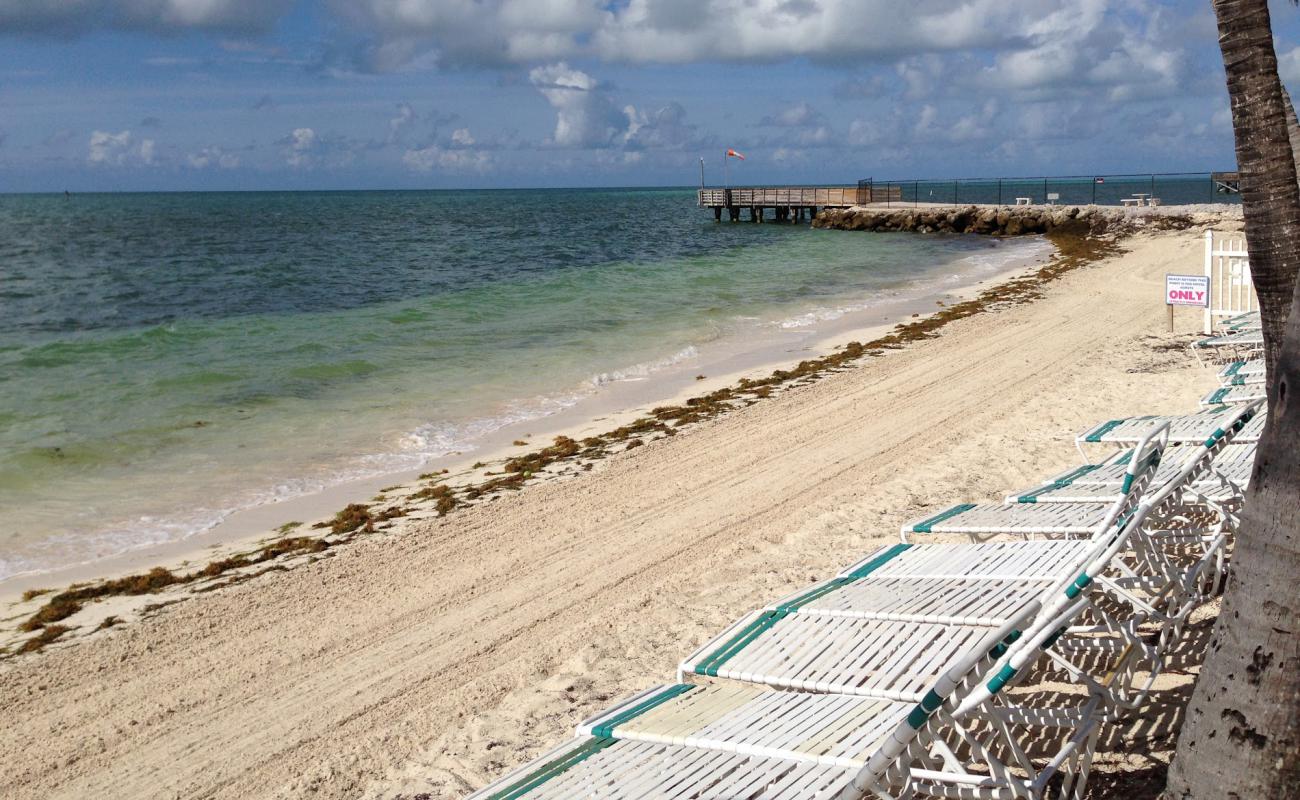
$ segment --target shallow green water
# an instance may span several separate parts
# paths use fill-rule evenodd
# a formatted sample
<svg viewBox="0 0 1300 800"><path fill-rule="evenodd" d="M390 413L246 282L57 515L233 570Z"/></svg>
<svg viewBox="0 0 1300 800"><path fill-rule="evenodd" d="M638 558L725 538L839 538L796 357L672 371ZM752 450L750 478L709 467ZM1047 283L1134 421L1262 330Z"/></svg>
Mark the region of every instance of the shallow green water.
<svg viewBox="0 0 1300 800"><path fill-rule="evenodd" d="M643 376L758 327L809 325L924 281L997 266L1017 249L976 239L816 231L796 226L715 224L685 190L528 191L0 196L0 550L0 578L181 538L207 528L235 509L307 492L350 478L417 467L431 457L474 448L477 439L508 422L545 416L590 396L608 382Z"/></svg>

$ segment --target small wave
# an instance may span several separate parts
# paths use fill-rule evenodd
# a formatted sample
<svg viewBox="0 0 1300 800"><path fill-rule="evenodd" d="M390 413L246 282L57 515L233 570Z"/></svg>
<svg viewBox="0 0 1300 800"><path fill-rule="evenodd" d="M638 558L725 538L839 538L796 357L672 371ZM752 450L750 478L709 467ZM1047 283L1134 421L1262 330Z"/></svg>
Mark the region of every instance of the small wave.
<svg viewBox="0 0 1300 800"><path fill-rule="evenodd" d="M813 308L798 314L769 323L780 329L795 330L838 319L848 314L863 311L879 305L884 301L896 300L910 295L919 296L955 285L969 282L973 276L996 274L1012 263L1046 256L1055 251L1053 245L1044 239L1035 239L1016 242L996 242L986 251L966 255L949 263L950 270L938 275L920 276L908 280L904 290L881 290L860 301Z"/></svg>
<svg viewBox="0 0 1300 800"><path fill-rule="evenodd" d="M624 368L596 374L589 379L590 385L595 388L618 382L643 380L654 373L673 366L684 361L698 356L699 352L695 346L688 346L666 358L640 363Z"/></svg>

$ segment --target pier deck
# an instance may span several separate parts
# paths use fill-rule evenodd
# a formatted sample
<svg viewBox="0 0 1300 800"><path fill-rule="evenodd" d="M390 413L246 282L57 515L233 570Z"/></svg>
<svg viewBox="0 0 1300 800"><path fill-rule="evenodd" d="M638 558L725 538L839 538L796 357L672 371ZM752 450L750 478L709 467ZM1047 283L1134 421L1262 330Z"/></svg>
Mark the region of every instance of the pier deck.
<svg viewBox="0 0 1300 800"><path fill-rule="evenodd" d="M698 191L698 206L713 209L715 220L721 221L724 209L732 222L740 221L742 209L748 209L750 222L764 222L768 208L772 210L775 222L796 222L814 217L819 208L843 208L866 203L900 199L900 190L896 187L837 186L833 187L765 187L703 188Z"/></svg>

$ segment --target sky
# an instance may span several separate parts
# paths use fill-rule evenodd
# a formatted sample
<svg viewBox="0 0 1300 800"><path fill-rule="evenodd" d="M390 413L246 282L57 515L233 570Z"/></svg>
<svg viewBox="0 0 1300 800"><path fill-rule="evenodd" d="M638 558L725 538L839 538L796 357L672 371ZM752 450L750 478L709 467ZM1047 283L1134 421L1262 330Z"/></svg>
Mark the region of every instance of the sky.
<svg viewBox="0 0 1300 800"><path fill-rule="evenodd" d="M747 155L729 166L731 183L849 183L868 176L883 179L1098 174L1232 169L1234 145L1210 0L600 0L0 0L0 191L86 191L616 186L697 184L703 157L707 183L720 184L726 147ZM1300 9L1280 0L1271 5L1282 78L1300 88Z"/></svg>

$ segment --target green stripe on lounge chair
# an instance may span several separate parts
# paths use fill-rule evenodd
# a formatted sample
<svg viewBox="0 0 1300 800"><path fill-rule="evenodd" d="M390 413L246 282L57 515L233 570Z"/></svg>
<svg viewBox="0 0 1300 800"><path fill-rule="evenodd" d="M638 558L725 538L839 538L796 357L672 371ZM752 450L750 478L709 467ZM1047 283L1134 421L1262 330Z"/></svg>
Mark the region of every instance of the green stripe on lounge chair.
<svg viewBox="0 0 1300 800"><path fill-rule="evenodd" d="M1070 600L1075 598L1091 583L1092 578L1085 573L1081 573L1075 580L1066 590L1065 594Z"/></svg>
<svg viewBox="0 0 1300 800"><path fill-rule="evenodd" d="M716 651L694 667L697 672L713 677L718 677L717 672L719 667L743 649L766 630L789 614L787 611L776 610L764 612Z"/></svg>
<svg viewBox="0 0 1300 800"><path fill-rule="evenodd" d="M1056 631L1046 640L1040 645L1040 649L1045 651L1049 649L1067 632L1068 628L1066 627L1062 627Z"/></svg>
<svg viewBox="0 0 1300 800"><path fill-rule="evenodd" d="M910 544L896 544L889 548L887 551L876 558L849 573L849 577L858 578L865 577L873 572L886 563L914 546Z"/></svg>
<svg viewBox="0 0 1300 800"><path fill-rule="evenodd" d="M857 580L866 577L886 563L913 546L909 544L898 544L889 548L882 554L844 576L837 578L811 590L777 607L778 610L790 613L797 611L806 604Z"/></svg>
<svg viewBox="0 0 1300 800"><path fill-rule="evenodd" d="M914 729L920 729L925 723L933 712L939 708L943 701L942 697L932 690L929 690L918 705L910 712L906 722Z"/></svg>
<svg viewBox="0 0 1300 800"><path fill-rule="evenodd" d="M990 650L990 656L996 659L1004 655L1009 648L1011 644L1013 644L1021 637L1022 633L1020 630L1014 630Z"/></svg>
<svg viewBox="0 0 1300 800"><path fill-rule="evenodd" d="M1092 433L1085 438L1085 441L1092 443L1101 442L1103 437L1113 429L1123 424L1126 420L1122 419L1117 419L1106 422Z"/></svg>
<svg viewBox="0 0 1300 800"><path fill-rule="evenodd" d="M1231 379L1230 384L1232 386L1241 386L1246 385L1246 381L1244 377L1240 376L1235 376Z"/></svg>
<svg viewBox="0 0 1300 800"><path fill-rule="evenodd" d="M1222 377L1232 377L1237 375L1241 368L1245 365L1246 361L1235 361L1228 366L1222 373Z"/></svg>
<svg viewBox="0 0 1300 800"><path fill-rule="evenodd" d="M569 769L607 747L614 744L615 740L606 738L593 738L592 740L556 759L543 765L536 770L523 777L520 781L491 795L489 800L513 800L526 794L536 787L565 772Z"/></svg>
<svg viewBox="0 0 1300 800"><path fill-rule="evenodd" d="M911 530L916 533L931 533L934 525L953 517L957 516L970 510L976 507L975 504L960 504L949 509L935 516L914 525Z"/></svg>
<svg viewBox="0 0 1300 800"><path fill-rule="evenodd" d="M688 692L697 687L693 685L683 684L678 684L612 717L601 725L592 728L592 736L615 739L615 728L666 702Z"/></svg>
<svg viewBox="0 0 1300 800"><path fill-rule="evenodd" d="M777 606L778 610L790 613L794 612L806 604L840 588L845 585L854 582L854 578L845 576L834 579L793 599L787 603Z"/></svg>
<svg viewBox="0 0 1300 800"><path fill-rule="evenodd" d="M1004 666L997 676L996 676L988 682L987 687L993 694L997 694L1017 673L1017 669L1008 664Z"/></svg>
<svg viewBox="0 0 1300 800"><path fill-rule="evenodd" d="M1015 499L1017 503L1036 504L1039 497L1054 490L1068 487L1076 480L1086 474L1099 468L1101 465L1090 465L1081 466L1066 475Z"/></svg>
<svg viewBox="0 0 1300 800"><path fill-rule="evenodd" d="M1222 387L1214 392L1207 400L1207 403L1214 404L1221 404L1224 397L1231 391L1231 387Z"/></svg>
<svg viewBox="0 0 1300 800"><path fill-rule="evenodd" d="M1070 485L1079 478L1099 468L1100 465L1087 464L1082 466L1062 477L1053 481L1052 485L1056 488L1062 488Z"/></svg>

